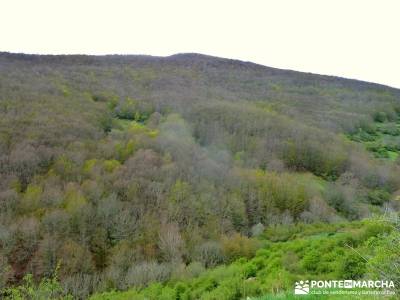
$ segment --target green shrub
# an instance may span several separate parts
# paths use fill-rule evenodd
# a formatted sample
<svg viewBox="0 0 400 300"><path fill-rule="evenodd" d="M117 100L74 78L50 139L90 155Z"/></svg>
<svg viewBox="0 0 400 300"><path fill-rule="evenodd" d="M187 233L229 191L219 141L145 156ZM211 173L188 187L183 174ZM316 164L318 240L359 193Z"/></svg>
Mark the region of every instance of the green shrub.
<svg viewBox="0 0 400 300"><path fill-rule="evenodd" d="M238 233L231 236L227 236L223 237L222 242L222 250L228 262L231 262L239 258L244 257L248 258L253 257L259 245L259 244L256 240L248 238Z"/></svg>
<svg viewBox="0 0 400 300"><path fill-rule="evenodd" d="M105 160L103 164L104 169L108 172L112 172L120 166L122 164L117 160L113 159L111 160Z"/></svg>
<svg viewBox="0 0 400 300"><path fill-rule="evenodd" d="M363 229L361 236L362 241L365 241L372 237L376 237L380 235L385 235L390 233L394 229L392 225L382 220L374 220L367 222Z"/></svg>
<svg viewBox="0 0 400 300"><path fill-rule="evenodd" d="M315 250L311 250L307 253L305 255L302 260L302 267L310 273L312 274L316 272L317 269L320 262L320 258L322 254L322 253L319 252L318 249L313 249Z"/></svg>
<svg viewBox="0 0 400 300"><path fill-rule="evenodd" d="M99 118L99 122L100 126L105 133L109 133L112 129L114 124L114 121L111 115L109 114L105 114Z"/></svg>
<svg viewBox="0 0 400 300"><path fill-rule="evenodd" d="M138 111L137 110L138 104L136 100L129 98L128 97L125 101L121 101L115 108L114 110L117 117L122 119L137 120L140 115Z"/></svg>
<svg viewBox="0 0 400 300"><path fill-rule="evenodd" d="M382 123L387 121L388 119L388 117L386 113L381 111L379 112L377 112L373 115L374 121Z"/></svg>
<svg viewBox="0 0 400 300"><path fill-rule="evenodd" d="M367 197L369 203L376 205L381 205L386 202L390 200L390 193L384 190L376 189L378 190L373 190L368 192Z"/></svg>
<svg viewBox="0 0 400 300"><path fill-rule="evenodd" d="M352 279L355 280L361 278L364 274L366 270L366 263L365 258L364 258L358 253L350 252L350 253L346 255L341 264L341 266L339 272L339 278L342 278L348 280Z"/></svg>
<svg viewBox="0 0 400 300"><path fill-rule="evenodd" d="M58 299L71 300L74 298L70 295L66 295L63 290L62 286L61 286L57 276L57 269L53 277L48 279L46 278L40 281L39 284L35 284L32 274L28 274L24 276L22 282L19 286L3 289L0 293L2 299L16 300L35 299L40 300L45 299L54 300Z"/></svg>

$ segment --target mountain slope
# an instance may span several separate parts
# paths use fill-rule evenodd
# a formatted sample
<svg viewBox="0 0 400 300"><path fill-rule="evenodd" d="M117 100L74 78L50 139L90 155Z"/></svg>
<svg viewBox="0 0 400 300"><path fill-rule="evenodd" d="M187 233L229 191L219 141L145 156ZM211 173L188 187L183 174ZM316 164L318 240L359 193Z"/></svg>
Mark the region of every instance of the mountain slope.
<svg viewBox="0 0 400 300"><path fill-rule="evenodd" d="M161 282L167 280L184 264L198 263L207 268L231 261L232 255L250 257L258 246L253 237L275 225L323 222L331 223L366 218L376 214L398 210L400 131L400 90L371 83L270 68L251 63L193 54L180 54L167 57L135 56L46 56L0 53L0 229L1 285L19 284L25 274L32 273L36 279L50 277L60 262L59 277L65 290L82 299L94 292L113 288L126 289L142 281L135 265L150 266ZM244 246L236 250L236 242Z"/></svg>

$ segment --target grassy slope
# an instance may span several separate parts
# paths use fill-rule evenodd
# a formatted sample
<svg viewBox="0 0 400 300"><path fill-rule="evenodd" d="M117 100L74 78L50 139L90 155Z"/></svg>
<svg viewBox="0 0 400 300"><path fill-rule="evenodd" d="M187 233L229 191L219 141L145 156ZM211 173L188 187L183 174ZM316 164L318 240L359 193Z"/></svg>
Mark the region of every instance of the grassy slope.
<svg viewBox="0 0 400 300"><path fill-rule="evenodd" d="M356 132L348 136L354 141L362 143L366 148L368 150L372 152L376 158L386 159L390 161L395 161L399 157L400 151L400 115L397 120L391 121L386 120L372 123L371 127L366 130L361 128Z"/></svg>

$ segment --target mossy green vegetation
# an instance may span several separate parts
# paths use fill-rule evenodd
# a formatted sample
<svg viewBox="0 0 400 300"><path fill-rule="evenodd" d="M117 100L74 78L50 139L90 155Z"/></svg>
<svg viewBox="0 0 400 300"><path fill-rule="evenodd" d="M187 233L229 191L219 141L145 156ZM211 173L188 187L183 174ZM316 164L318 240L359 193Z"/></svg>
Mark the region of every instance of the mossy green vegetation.
<svg viewBox="0 0 400 300"><path fill-rule="evenodd" d="M364 144L367 150L372 152L375 157L392 161L396 161L400 152L400 115L396 115L395 120L389 120L384 112L375 114L374 119L375 122L367 126L360 127L349 136L351 140Z"/></svg>

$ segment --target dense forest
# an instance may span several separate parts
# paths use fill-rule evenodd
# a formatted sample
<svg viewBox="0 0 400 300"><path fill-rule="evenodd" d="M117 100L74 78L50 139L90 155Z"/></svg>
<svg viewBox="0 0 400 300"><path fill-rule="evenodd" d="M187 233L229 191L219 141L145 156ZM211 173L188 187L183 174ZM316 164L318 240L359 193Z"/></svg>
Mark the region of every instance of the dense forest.
<svg viewBox="0 0 400 300"><path fill-rule="evenodd" d="M242 299L247 296L284 295L292 290L294 281L307 277L353 279L388 274L400 283L400 272L389 262L400 261L397 248L400 237L396 219L400 204L400 90L361 81L275 69L251 63L196 54L179 54L167 57L134 56L47 56L0 53L0 295L14 299L87 299ZM365 260L354 253L364 253Z"/></svg>

